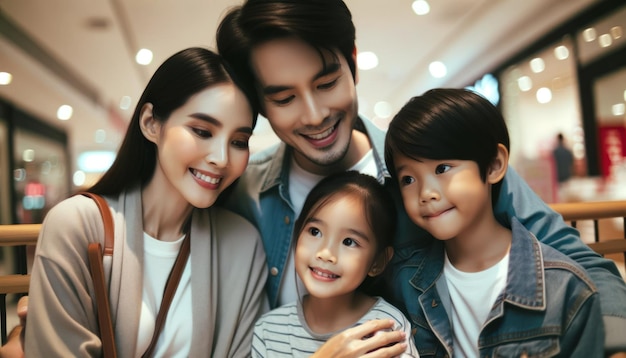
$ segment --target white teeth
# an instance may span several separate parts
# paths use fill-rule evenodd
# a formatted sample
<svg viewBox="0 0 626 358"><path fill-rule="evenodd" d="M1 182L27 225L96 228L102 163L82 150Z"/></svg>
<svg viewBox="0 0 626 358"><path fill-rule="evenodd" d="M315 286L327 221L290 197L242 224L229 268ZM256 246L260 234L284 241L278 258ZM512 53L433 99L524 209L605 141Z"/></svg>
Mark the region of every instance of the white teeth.
<svg viewBox="0 0 626 358"><path fill-rule="evenodd" d="M196 170L194 169L193 168L192 172L195 177L199 179L208 183L214 184L218 184L221 180L221 178L215 178L202 174Z"/></svg>
<svg viewBox="0 0 626 358"><path fill-rule="evenodd" d="M312 270L313 272L320 276L327 278L336 278L340 277L338 275L330 274L318 271L319 270L313 269Z"/></svg>
<svg viewBox="0 0 626 358"><path fill-rule="evenodd" d="M334 126L321 133L313 135L307 135L309 138L317 140L322 139L328 136L332 133L335 128Z"/></svg>

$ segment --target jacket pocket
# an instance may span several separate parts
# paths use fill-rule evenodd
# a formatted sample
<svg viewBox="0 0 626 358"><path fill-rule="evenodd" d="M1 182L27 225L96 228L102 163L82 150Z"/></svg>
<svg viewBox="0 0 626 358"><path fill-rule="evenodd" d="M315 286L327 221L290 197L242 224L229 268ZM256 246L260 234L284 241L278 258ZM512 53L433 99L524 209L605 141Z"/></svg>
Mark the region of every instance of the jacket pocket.
<svg viewBox="0 0 626 358"><path fill-rule="evenodd" d="M493 354L487 356L498 357L514 357L535 358L552 357L557 356L560 352L559 340L555 337L543 337L519 342L514 342L498 345L493 350Z"/></svg>

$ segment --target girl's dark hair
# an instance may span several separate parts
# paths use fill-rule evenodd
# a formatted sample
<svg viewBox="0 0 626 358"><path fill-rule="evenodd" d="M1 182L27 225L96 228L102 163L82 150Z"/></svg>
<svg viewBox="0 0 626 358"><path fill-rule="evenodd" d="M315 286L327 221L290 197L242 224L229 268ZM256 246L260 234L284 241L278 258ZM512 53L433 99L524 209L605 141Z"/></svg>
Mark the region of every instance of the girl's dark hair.
<svg viewBox="0 0 626 358"><path fill-rule="evenodd" d="M376 259L387 248L392 246L396 228L396 209L390 193L372 176L353 171L346 171L323 178L311 191L306 199L301 212L294 225L293 236L294 244L297 244L297 240L309 219L328 203L342 197L350 196L359 198L362 203L367 221L376 241ZM380 280L383 275L373 277L368 276L358 289L370 295L386 295L386 287L382 286L386 280Z"/></svg>
<svg viewBox="0 0 626 358"><path fill-rule="evenodd" d="M356 67L352 55L355 45L355 29L350 11L342 0L317 0L313 1L291 0L247 0L240 6L232 8L224 17L218 27L216 38L219 53L230 63L243 80L250 85L254 85L256 81L254 73L251 67L251 53L254 47L271 40L292 37L302 40L318 50L322 59L326 51L333 53L337 50L345 58L354 78L356 74Z"/></svg>
<svg viewBox="0 0 626 358"><path fill-rule="evenodd" d="M125 136L112 165L99 181L88 190L103 195L115 195L131 186L138 184L144 185L151 179L155 171L157 155L156 145L144 137L140 127L140 118L142 109L146 103L152 103L154 118L159 121L166 122L173 111L184 105L190 97L210 87L224 83L233 83L239 87L251 103L253 103L254 91L248 87L242 85L221 56L207 49L194 47L180 51L170 57L159 67L151 78L137 104ZM258 112L256 107L252 106L252 118L254 127Z"/></svg>
<svg viewBox="0 0 626 358"><path fill-rule="evenodd" d="M464 89L432 89L422 95L411 98L400 110L390 122L385 141L385 160L392 177L397 178L393 157L397 154L417 160L421 159L442 160L469 160L477 162L482 180L485 181L490 165L497 155L498 144L502 144L509 150L509 137L505 121L499 110L486 99L477 93ZM492 201L496 203L499 193L501 182L492 186Z"/></svg>

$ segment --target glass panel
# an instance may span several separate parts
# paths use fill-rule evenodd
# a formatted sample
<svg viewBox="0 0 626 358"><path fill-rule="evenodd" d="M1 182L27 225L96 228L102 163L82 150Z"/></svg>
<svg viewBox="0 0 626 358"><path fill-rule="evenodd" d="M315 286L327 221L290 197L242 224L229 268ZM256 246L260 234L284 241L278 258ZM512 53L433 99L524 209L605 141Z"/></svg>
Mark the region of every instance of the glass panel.
<svg viewBox="0 0 626 358"><path fill-rule="evenodd" d="M586 172L584 143L576 67L571 37L564 40L505 70L501 76L502 100L502 110L508 125L511 141L511 156L510 163L544 201L549 202L559 201L556 173L552 152L557 143L557 134L562 133L568 147L574 149L576 173L582 175Z"/></svg>
<svg viewBox="0 0 626 358"><path fill-rule="evenodd" d="M15 185L18 223L40 223L48 210L54 205L69 195L68 162L64 146L62 144L25 130L16 129L14 139L15 151L13 175Z"/></svg>
<svg viewBox="0 0 626 358"><path fill-rule="evenodd" d="M607 192L611 196L606 199L626 198L626 186L622 184L626 182L626 70L625 66L595 80L593 86L593 91L595 106L595 117L598 128L600 165L601 173L608 183Z"/></svg>
<svg viewBox="0 0 626 358"><path fill-rule="evenodd" d="M11 177L9 174L10 173L9 164L8 127L5 121L0 118L0 194L0 224L11 224L11 205L9 191L10 193L10 185L9 181Z"/></svg>

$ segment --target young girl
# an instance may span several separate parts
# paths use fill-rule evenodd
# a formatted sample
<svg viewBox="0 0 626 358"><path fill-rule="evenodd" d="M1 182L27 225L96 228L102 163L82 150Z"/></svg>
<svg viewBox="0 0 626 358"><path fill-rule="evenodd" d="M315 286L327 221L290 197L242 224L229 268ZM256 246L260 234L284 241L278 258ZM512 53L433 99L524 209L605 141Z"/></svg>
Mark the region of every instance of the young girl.
<svg viewBox="0 0 626 358"><path fill-rule="evenodd" d="M438 240L425 249L414 251L398 262L399 270L394 273L394 288L417 327L415 338L421 352L437 357L603 357L604 332L599 297L585 270L566 255L542 243L514 217L507 226L500 223L494 214L493 205L498 200L503 178L508 168L509 138L505 121L498 109L478 94L462 89L435 89L413 98L403 107L390 123L386 141L385 158L393 177L397 180L408 217Z"/></svg>
<svg viewBox="0 0 626 358"><path fill-rule="evenodd" d="M114 219L115 243L108 286L114 332L119 357L141 357L151 340L166 281L184 241L190 243L190 252L154 352L156 357L245 357L249 355L253 325L264 310L264 286L267 275L264 251L256 229L241 217L213 206L218 196L242 174L246 167L249 155L248 143L257 115L220 56L202 48L190 48L174 54L158 68L140 98L114 164L89 191L104 196ZM99 240L103 234L103 221L94 201L83 196L74 196L56 205L45 218L38 242L32 273L24 354L33 357L101 357L102 346L99 334L93 285L89 273L87 250L89 242Z"/></svg>
<svg viewBox="0 0 626 358"><path fill-rule="evenodd" d="M296 271L309 293L301 300L278 308L264 315L255 325L252 357L309 357L332 336L345 329L373 319L385 319L395 321L394 329L404 331L406 350L406 356L418 357L417 351L411 338L411 326L401 312L381 298L368 296L363 290L375 284L374 280L382 273L393 254L391 241L394 235L396 214L392 199L388 193L373 177L353 171L349 171L324 178L309 194L294 228Z"/></svg>

